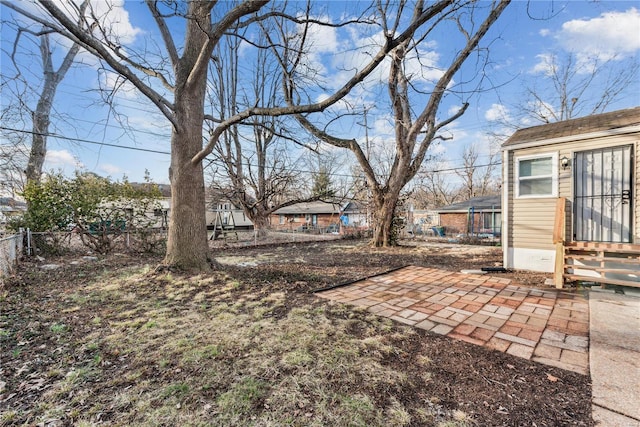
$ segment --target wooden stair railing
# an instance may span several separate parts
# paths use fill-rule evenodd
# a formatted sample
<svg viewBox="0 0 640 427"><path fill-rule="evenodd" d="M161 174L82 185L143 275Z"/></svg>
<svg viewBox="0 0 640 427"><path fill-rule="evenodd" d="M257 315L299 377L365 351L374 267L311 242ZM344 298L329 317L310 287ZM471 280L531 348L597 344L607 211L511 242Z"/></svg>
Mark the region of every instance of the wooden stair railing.
<svg viewBox="0 0 640 427"><path fill-rule="evenodd" d="M564 245L564 251L563 280L568 281L580 281L623 286L640 287L640 245L632 244L589 242L571 242Z"/></svg>

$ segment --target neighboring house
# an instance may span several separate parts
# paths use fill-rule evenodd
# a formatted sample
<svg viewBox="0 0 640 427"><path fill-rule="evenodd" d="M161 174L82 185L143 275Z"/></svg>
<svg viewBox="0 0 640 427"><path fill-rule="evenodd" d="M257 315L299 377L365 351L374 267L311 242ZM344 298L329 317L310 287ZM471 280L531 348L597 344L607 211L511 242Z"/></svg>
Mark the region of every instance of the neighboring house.
<svg viewBox="0 0 640 427"><path fill-rule="evenodd" d="M436 211L439 217L440 226L444 227L444 231L447 235L458 234L465 234L492 237L500 236L502 223L501 196L497 195L485 196L475 197L465 201L456 203L437 209Z"/></svg>
<svg viewBox="0 0 640 427"><path fill-rule="evenodd" d="M240 229L253 229L253 224L249 218L246 215L243 209L237 206L227 199L221 199L214 203L208 205L206 213L207 228L212 229L219 226L226 227L234 227ZM215 206L215 210L211 208Z"/></svg>
<svg viewBox="0 0 640 427"><path fill-rule="evenodd" d="M503 246L505 267L548 272L565 270L564 278L574 279L576 275L593 277L594 281L623 280L638 283L640 271L635 273L628 270L640 269L640 210L637 202L640 194L640 107L623 110L518 130L503 145ZM574 249L583 250L582 255L566 255ZM563 236L554 240L554 227L557 235Z"/></svg>
<svg viewBox="0 0 640 427"><path fill-rule="evenodd" d="M323 231L329 229L337 229L340 221L341 210L339 204L319 201L300 203L278 209L271 216L271 228L275 230L284 231L297 231L318 230Z"/></svg>
<svg viewBox="0 0 640 427"><path fill-rule="evenodd" d="M415 227L419 227L424 232L425 232L435 226L440 226L440 218L438 213L436 210L424 209L414 209L413 212L413 223Z"/></svg>
<svg viewBox="0 0 640 427"><path fill-rule="evenodd" d="M9 197L0 197L0 228L4 228L5 224L12 218L14 218L23 215L26 211L27 206L25 202L19 201L13 198Z"/></svg>
<svg viewBox="0 0 640 427"><path fill-rule="evenodd" d="M343 226L361 229L367 229L370 227L369 220L371 212L367 208L367 207L360 202L354 201L349 201L343 208L340 217Z"/></svg>
<svg viewBox="0 0 640 427"><path fill-rule="evenodd" d="M161 196L158 202L158 208L154 209L154 215L157 220L156 226L163 228L168 228L168 223L169 213L171 206L171 189L170 185L158 184L158 189L160 190Z"/></svg>
<svg viewBox="0 0 640 427"><path fill-rule="evenodd" d="M156 185L160 193L158 200L154 204L153 213L149 212L147 216L153 215L155 219L152 225L154 227L168 229L169 212L171 207L171 189L170 185L160 184L139 183L135 182L130 184L135 188L140 189L145 189L149 186Z"/></svg>

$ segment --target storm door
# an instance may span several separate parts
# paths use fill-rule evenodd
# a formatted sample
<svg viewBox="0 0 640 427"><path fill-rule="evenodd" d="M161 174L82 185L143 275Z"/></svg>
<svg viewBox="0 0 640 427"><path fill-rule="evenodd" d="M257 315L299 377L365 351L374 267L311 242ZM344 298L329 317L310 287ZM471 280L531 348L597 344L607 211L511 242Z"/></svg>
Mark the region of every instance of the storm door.
<svg viewBox="0 0 640 427"><path fill-rule="evenodd" d="M582 241L626 243L631 241L632 231L633 200L632 181L633 172L632 167L632 145L579 152L575 153L574 164L574 240Z"/></svg>

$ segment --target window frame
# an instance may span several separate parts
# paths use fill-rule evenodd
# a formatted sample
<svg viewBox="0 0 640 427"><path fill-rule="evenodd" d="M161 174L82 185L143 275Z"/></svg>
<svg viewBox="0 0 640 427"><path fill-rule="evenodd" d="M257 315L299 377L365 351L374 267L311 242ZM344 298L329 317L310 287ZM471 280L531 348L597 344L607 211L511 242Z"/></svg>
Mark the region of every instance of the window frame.
<svg viewBox="0 0 640 427"><path fill-rule="evenodd" d="M554 198L558 196L558 152L547 152L545 153L519 156L515 156L514 161L515 165L514 176L514 190L515 198L520 199L549 198ZM551 158L551 173L546 175L539 175L528 177L520 177L520 162L525 161L539 159L543 159L546 158ZM522 181L532 181L536 179L546 179L551 177L551 192L543 194L520 194L520 185Z"/></svg>

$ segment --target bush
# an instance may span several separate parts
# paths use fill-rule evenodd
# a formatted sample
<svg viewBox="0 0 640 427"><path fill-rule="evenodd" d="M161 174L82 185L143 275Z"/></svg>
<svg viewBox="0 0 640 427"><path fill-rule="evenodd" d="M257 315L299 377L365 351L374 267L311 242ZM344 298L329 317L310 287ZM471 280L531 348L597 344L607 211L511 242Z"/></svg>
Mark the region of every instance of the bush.
<svg viewBox="0 0 640 427"><path fill-rule="evenodd" d="M141 186L134 186L127 181L115 182L91 173L77 173L74 179L68 179L60 174L51 174L40 183L30 182L23 193L28 205L28 211L18 225L36 232L46 232L75 231L79 234L84 245L97 253L105 254L113 251L118 240L128 232L138 232L155 226L157 219L153 212L161 208L159 201L160 193L157 186L149 182ZM141 236L143 251L154 249L159 243L152 241L150 236Z"/></svg>

